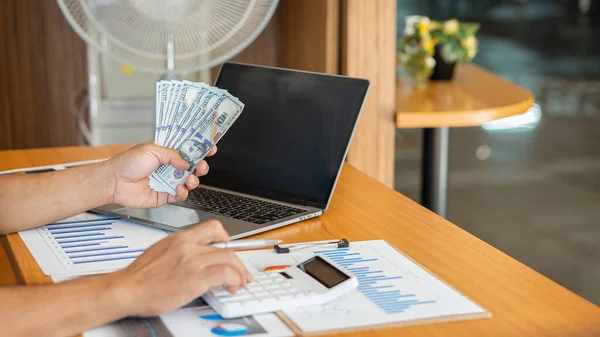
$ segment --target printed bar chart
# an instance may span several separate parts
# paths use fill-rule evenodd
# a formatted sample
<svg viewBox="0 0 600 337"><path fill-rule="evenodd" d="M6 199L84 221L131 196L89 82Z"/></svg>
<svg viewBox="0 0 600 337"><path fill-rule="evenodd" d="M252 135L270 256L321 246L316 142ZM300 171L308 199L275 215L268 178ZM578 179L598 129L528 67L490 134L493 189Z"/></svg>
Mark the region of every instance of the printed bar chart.
<svg viewBox="0 0 600 337"><path fill-rule="evenodd" d="M399 313L405 312L414 306L419 305L435 303L435 300L428 300L422 301L417 298L416 294L404 292L392 281L402 279L402 275L388 275L381 269L376 268L379 261L379 258L363 258L361 252L353 252L348 248L339 248L341 249L321 250L313 252L316 254L322 254L341 266L345 268L356 276L359 283L358 290L371 301L388 314Z"/></svg>
<svg viewBox="0 0 600 337"><path fill-rule="evenodd" d="M138 248L131 248L127 245L121 244L125 238L123 235L111 235L112 227L117 219L113 217L98 217L94 219L64 221L46 225L48 231L64 251L73 264L80 264L130 259L135 259L145 250Z"/></svg>
<svg viewBox="0 0 600 337"><path fill-rule="evenodd" d="M124 268L132 262L150 246L159 240L167 236L169 232L118 218L89 212L85 212L74 216L67 219L29 230L20 232L19 234L46 275L55 276L60 280L68 279L67 275L73 276L108 272Z"/></svg>

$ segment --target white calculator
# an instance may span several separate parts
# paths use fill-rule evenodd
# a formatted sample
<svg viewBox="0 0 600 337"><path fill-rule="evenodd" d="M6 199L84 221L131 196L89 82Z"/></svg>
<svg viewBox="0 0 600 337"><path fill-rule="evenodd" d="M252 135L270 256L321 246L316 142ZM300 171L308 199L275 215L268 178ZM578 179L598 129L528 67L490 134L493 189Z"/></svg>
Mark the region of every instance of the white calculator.
<svg viewBox="0 0 600 337"><path fill-rule="evenodd" d="M354 289L359 285L355 276L337 267L334 262L323 256L316 256L298 265L281 270L264 272L254 275L254 281L239 289L235 295L231 295L224 287L211 288L202 298L223 318L232 318L276 311L304 306L320 304L330 301Z"/></svg>

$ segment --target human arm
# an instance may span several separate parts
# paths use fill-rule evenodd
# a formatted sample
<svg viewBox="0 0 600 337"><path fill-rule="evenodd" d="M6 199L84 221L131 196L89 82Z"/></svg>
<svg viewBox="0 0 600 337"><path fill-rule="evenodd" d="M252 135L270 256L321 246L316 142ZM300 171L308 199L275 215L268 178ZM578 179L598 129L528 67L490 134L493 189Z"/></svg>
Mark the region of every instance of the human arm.
<svg viewBox="0 0 600 337"><path fill-rule="evenodd" d="M150 247L128 267L114 273L88 277L53 285L0 288L0 325L2 329L0 334L8 336L69 336L127 316L155 316L183 306L204 293L208 288L220 285L227 285L230 291L234 292L251 279L241 262L231 250L215 248L208 245L212 242L228 242L229 238L219 221L213 220L184 231L173 234Z"/></svg>
<svg viewBox="0 0 600 337"><path fill-rule="evenodd" d="M99 206L115 203L136 208L158 207L164 204L183 200L187 197L188 189L195 189L199 183L197 176L205 175L209 169L205 161L199 162L194 174L187 177L186 186L178 185L176 198L166 193L157 193L148 187L148 176L161 164L170 164L179 169L188 169L189 165L183 160L177 150L163 147L150 143L144 143L127 150L104 162L71 168L60 171L27 175L12 175L0 176L0 235L44 225ZM216 147L209 154L215 154Z"/></svg>

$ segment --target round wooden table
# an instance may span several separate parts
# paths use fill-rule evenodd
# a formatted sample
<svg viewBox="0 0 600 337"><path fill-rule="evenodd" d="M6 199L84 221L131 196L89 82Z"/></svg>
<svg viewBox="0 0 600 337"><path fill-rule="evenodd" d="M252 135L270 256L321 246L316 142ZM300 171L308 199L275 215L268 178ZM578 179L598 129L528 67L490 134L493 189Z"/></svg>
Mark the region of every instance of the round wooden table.
<svg viewBox="0 0 600 337"><path fill-rule="evenodd" d="M491 121L523 113L535 102L532 93L499 77L473 64L457 66L453 81L431 81L423 88L414 88L407 78L398 75L396 94L396 124L398 128L424 128L421 186L421 204L444 218L447 214L448 159L449 127L457 127L476 126Z"/></svg>

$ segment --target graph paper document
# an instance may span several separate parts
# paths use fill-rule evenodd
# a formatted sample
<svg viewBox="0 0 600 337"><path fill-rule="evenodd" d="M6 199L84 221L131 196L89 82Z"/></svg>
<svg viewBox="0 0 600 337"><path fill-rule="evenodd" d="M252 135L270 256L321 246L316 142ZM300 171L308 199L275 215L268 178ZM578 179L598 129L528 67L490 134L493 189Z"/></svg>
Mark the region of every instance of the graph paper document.
<svg viewBox="0 0 600 337"><path fill-rule="evenodd" d="M408 324L476 318L490 317L489 313L459 293L399 252L383 240L352 242L349 248L311 248L287 254L278 254L271 250L264 250L238 253L250 272L269 270L295 265L317 254L323 254L358 277L359 285L356 290L326 304L307 307L284 311L285 315L289 318L305 333L333 330L342 330L384 324Z"/></svg>
<svg viewBox="0 0 600 337"><path fill-rule="evenodd" d="M112 271L126 267L148 247L168 235L166 231L107 216L90 213L83 213L52 224L25 231L18 232L44 273L58 280L63 276L72 276L101 273Z"/></svg>
<svg viewBox="0 0 600 337"><path fill-rule="evenodd" d="M294 336L294 333L274 314L264 314L232 319L223 319L204 302L199 299L182 308L172 311L159 317L139 318L126 318L82 334L86 337L130 337L134 336L153 337L178 337L229 336L276 337Z"/></svg>

